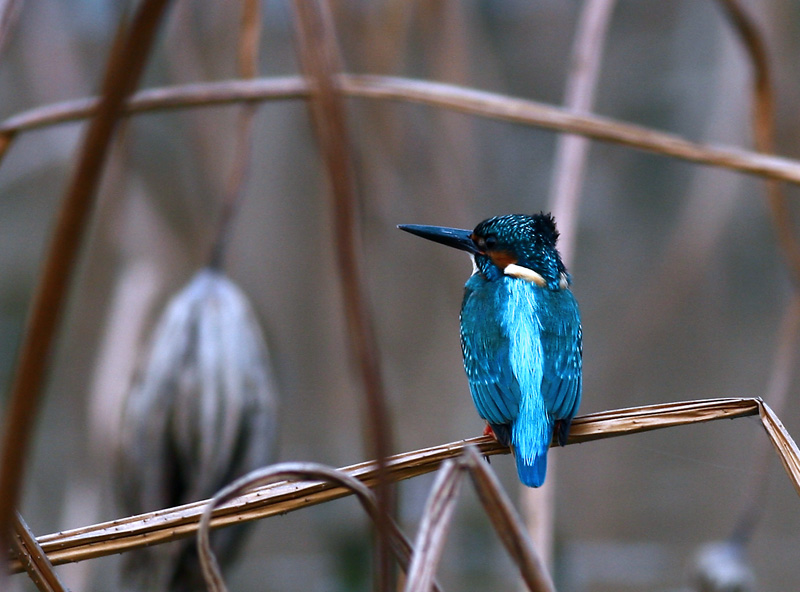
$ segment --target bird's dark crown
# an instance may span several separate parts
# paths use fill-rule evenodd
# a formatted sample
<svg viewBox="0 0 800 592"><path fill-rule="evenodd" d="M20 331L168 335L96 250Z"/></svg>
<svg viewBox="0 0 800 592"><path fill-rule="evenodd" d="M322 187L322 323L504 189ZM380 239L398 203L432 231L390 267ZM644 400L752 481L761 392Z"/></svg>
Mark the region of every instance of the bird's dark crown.
<svg viewBox="0 0 800 592"><path fill-rule="evenodd" d="M556 243L559 235L552 214L539 213L532 215L515 214L493 217L483 221L476 226L472 234L472 238L481 253L475 257L479 268L487 277L495 275L490 265L499 269L501 274L505 266L512 263L531 269L539 274L550 284L558 284L562 273L566 272L556 247Z"/></svg>

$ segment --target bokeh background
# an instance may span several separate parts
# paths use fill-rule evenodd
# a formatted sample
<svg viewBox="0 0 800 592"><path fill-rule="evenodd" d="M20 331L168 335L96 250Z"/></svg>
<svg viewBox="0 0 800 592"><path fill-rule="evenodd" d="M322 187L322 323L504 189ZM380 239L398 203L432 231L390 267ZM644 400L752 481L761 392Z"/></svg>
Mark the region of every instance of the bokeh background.
<svg viewBox="0 0 800 592"><path fill-rule="evenodd" d="M575 233L573 276L584 324L584 398L581 412L696 398L764 395L792 286L768 216L763 180L595 141L591 146ZM237 106L156 112L131 118L112 153L55 356L27 473L22 512L35 533L43 534L116 518L109 496L109 459L119 408L139 350L163 303L207 260L234 151ZM356 99L347 102L357 161L365 269L398 453L481 434L483 426L472 407L460 359L458 317L463 283L471 270L466 256L396 231L398 222L468 227L494 214L547 211L557 134L414 105ZM749 554L762 591L800 587L800 501L774 456L765 465L757 450L766 438L756 417L673 429L554 450L555 574L560 591L688 590L690 565L698 545L730 535L754 483L771 478ZM250 296L268 336L280 391L280 460L313 460L340 467L367 459L362 393L348 349L334 254L330 204L324 172L303 100L260 104L245 198L237 216L225 270ZM573 0L343 1L332 2L346 71L439 80L558 105L562 103L575 25L582 3ZM723 12L713 0L619 0L614 10L597 90L596 113L710 143L750 147L750 63ZM7 390L27 310L60 198L70 175L84 125L76 123L25 133L17 139L0 167L0 380ZM38 0L25 2L0 62L0 118L40 105L95 94L124 2ZM355 500L346 499L261 522L255 528L239 564L228 573L231 589L290 591L368 590L370 529ZM239 2L174 2L140 87L235 78ZM514 590L518 577L468 487L440 571L447 590ZM798 157L800 6L796 0L743 1L765 35L776 84L779 153ZM295 74L298 70L291 11L285 1L264 2L261 76ZM57 568L74 590L107 590L117 557ZM413 534L433 477L404 482L398 489L401 522ZM514 499L520 494L510 457L497 457L491 464ZM800 434L794 382L780 416L790 433Z"/></svg>

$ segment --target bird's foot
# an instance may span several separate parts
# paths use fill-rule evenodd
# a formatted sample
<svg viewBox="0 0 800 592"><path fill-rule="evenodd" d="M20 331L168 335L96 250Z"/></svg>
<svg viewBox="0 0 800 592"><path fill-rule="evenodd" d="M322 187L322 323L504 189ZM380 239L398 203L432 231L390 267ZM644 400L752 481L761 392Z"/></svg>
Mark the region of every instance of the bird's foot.
<svg viewBox="0 0 800 592"><path fill-rule="evenodd" d="M483 432L483 435L492 437L494 440L498 440L494 432L489 424L487 423ZM484 456L484 460L488 463L486 464L491 464L491 460L489 456Z"/></svg>

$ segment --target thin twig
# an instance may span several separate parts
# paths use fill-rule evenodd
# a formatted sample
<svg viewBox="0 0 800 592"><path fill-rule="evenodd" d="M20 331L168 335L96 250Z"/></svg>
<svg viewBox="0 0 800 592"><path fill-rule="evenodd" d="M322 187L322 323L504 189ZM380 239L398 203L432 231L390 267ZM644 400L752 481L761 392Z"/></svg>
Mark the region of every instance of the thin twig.
<svg viewBox="0 0 800 592"><path fill-rule="evenodd" d="M576 113L590 114L593 108L594 97L603 57L606 36L616 0L585 0L579 16L573 42L570 67L567 75L564 107ZM571 267L577 242L577 220L590 142L588 138L570 134L561 134L558 138L549 198L550 209L555 217L560 232L559 251L567 268ZM530 533L540 553L549 566L552 561L554 536L555 494L558 473L557 466L551 466L552 475L541 489L532 489L521 485L520 497Z"/></svg>
<svg viewBox="0 0 800 592"><path fill-rule="evenodd" d="M454 460L447 460L440 468L422 514L422 519L415 542L415 552L404 588L405 592L429 592L434 581L437 568L444 549L444 545L458 497L462 480L462 474Z"/></svg>
<svg viewBox="0 0 800 592"><path fill-rule="evenodd" d="M113 554L144 546L166 542L194 534L207 501L201 501L190 504L44 536L38 539L54 565ZM760 399L728 398L657 404L591 414L575 418L567 444L573 444L675 426L758 415L763 404ZM336 499L348 494L346 490L322 483L277 483L256 490L217 510L212 520L212 528L225 525L277 515ZM476 445L482 455L506 454L509 450L488 437L480 437L400 454L387 458L387 475L392 483L434 471L445 460L459 456L466 445ZM376 461L369 461L341 469L371 487L376 485L378 468ZM792 456L791 438L786 433L780 453ZM800 472L789 475L800 495ZM785 466L800 465L800 461L783 460ZM19 562L12 562L11 570L20 571Z"/></svg>
<svg viewBox="0 0 800 592"><path fill-rule="evenodd" d="M779 181L768 179L766 183L767 199L774 228L793 282L794 294L781 323L779 341L772 367L765 399L780 415L787 398L797 355L797 343L800 336L800 246L795 235L794 221L785 192ZM752 127L755 146L760 152L770 154L775 152L775 96L770 64L765 39L754 21L738 0L718 0L721 5L738 36L750 59L752 70ZM733 531L733 538L744 544L749 540L763 512L763 501L769 489L770 478L768 473L761 479L751 482L744 509ZM760 440L756 443L755 466L764 466L769 450L767 443Z"/></svg>
<svg viewBox="0 0 800 592"><path fill-rule="evenodd" d="M22 9L23 0L0 0L0 53L1 55L12 34L13 30L16 25L20 13Z"/></svg>
<svg viewBox="0 0 800 592"><path fill-rule="evenodd" d="M692 142L676 135L595 115L577 114L561 108L532 101L443 83L386 76L341 74L335 77L336 89L347 96L414 103L444 108L477 116L590 137L700 164L730 169L749 174L800 184L800 161L778 156L773 156L734 147ZM272 100L308 99L311 93L310 86L303 77L289 76L248 81L236 80L192 84L146 90L134 96L127 106L127 114L166 110ZM48 105L17 114L0 123L0 160L5 153L4 148L16 133L90 117L97 105L97 99L87 98Z"/></svg>
<svg viewBox="0 0 800 592"><path fill-rule="evenodd" d="M576 30L566 88L564 106L573 112L587 114L592 111L607 32L616 0L585 0ZM559 251L568 268L574 256L577 211L585 173L585 164L590 144L587 138L564 133L558 140L549 201L551 210L555 217L562 237L559 243Z"/></svg>
<svg viewBox="0 0 800 592"><path fill-rule="evenodd" d="M22 562L29 577L41 592L65 592L67 589L59 579L47 556L42 549L38 541L20 514L16 512L14 523L15 536L12 547L18 557Z"/></svg>
<svg viewBox="0 0 800 592"><path fill-rule="evenodd" d="M167 0L144 0L133 18L126 34L118 36L108 62L97 112L88 129L81 148L80 158L64 198L27 324L6 412L0 467L0 545L3 550L9 547L13 517L21 489L24 463L35 417L47 373L47 366L81 244L91 214L94 198L109 145L124 101L133 92L143 68L158 26L167 4Z"/></svg>
<svg viewBox="0 0 800 592"><path fill-rule="evenodd" d="M293 3L301 66L314 85L309 107L331 189L333 210L333 230L340 285L348 328L349 348L358 366L366 403L365 431L368 441L368 448L378 461L379 477L377 496L380 513L376 525L379 530L387 528L382 517L392 515L390 492L385 477L385 459L392 451L392 426L387 405L373 318L367 301L360 242L354 157L349 135L343 98L335 85L335 76L343 70L332 19L326 0L295 0ZM378 589L388 592L393 587L388 549L382 542L385 538L385 532L376 546Z"/></svg>
<svg viewBox="0 0 800 592"><path fill-rule="evenodd" d="M754 143L758 151L765 154L773 154L775 150L775 107L774 88L768 54L764 38L753 20L737 0L718 0L732 24L749 56L753 72L752 95L752 104L751 108ZM800 290L800 243L796 237L792 212L788 205L787 198L779 183L774 180L767 180L766 185L768 202L773 224L796 290Z"/></svg>
<svg viewBox="0 0 800 592"><path fill-rule="evenodd" d="M220 270L224 263L225 250L231 235L231 225L243 197L247 174L250 169L255 114L258 106L254 103L245 103L239 113L233 165L226 185L217 233L211 252L209 267ZM254 79L258 72L258 54L261 31L261 0L243 0L238 58L238 68L241 79Z"/></svg>
<svg viewBox="0 0 800 592"><path fill-rule="evenodd" d="M523 580L531 592L555 592L555 587L543 561L528 537L514 508L493 472L491 472L472 446L465 448L463 461L467 467L479 497L501 541L520 570Z"/></svg>

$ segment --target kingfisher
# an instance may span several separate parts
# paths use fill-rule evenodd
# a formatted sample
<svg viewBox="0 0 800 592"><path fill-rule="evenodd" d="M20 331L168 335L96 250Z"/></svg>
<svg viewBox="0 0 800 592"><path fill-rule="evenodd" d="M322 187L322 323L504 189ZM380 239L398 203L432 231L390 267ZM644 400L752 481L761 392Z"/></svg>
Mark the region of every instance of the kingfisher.
<svg viewBox="0 0 800 592"><path fill-rule="evenodd" d="M401 230L467 252L473 262L473 272L466 283L460 316L460 338L464 364L473 401L479 414L488 424L485 433L493 435L501 444L512 447L519 479L528 487L539 487L545 482L547 454L554 435L561 446L566 443L571 423L579 407L582 389L582 330L578 305L570 289L571 279L555 246L559 235L552 214L531 215L516 214L493 217L480 222L473 230L421 225L398 225Z"/></svg>

